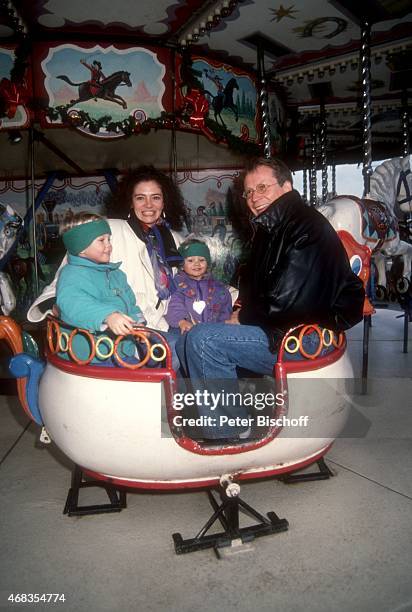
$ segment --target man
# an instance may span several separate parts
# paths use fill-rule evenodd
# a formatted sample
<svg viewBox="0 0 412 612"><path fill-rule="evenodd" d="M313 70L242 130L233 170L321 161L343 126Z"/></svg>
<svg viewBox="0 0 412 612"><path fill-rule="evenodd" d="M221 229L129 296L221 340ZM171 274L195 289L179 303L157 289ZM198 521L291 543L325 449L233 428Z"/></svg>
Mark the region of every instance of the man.
<svg viewBox="0 0 412 612"><path fill-rule="evenodd" d="M106 78L102 70L102 65L98 60L94 60L90 66L85 59L80 59L80 63L90 70L91 74L90 77L91 77L89 82L90 92L93 96L97 96L101 89L101 82ZM94 99L97 100L97 98Z"/></svg>
<svg viewBox="0 0 412 612"><path fill-rule="evenodd" d="M338 236L327 220L315 209L305 205L297 191L293 190L291 173L282 160L259 158L247 164L244 174L244 199L254 231L250 256L241 289L241 308L231 316L232 325L218 324L207 324L196 326L187 334L184 344L187 371L197 390L218 389L220 379L223 388L234 390L238 367L271 376L276 358L275 352L283 335L293 326L304 323L316 323L336 331L348 329L360 321L363 313L364 292L362 282L351 270L347 256ZM220 415L247 417L246 409L242 406L231 407L220 405L213 410L214 426L202 428L203 438L217 439L244 433L248 426L218 427ZM200 415L211 414L210 407L197 404ZM180 346L180 355L183 359L183 352Z"/></svg>

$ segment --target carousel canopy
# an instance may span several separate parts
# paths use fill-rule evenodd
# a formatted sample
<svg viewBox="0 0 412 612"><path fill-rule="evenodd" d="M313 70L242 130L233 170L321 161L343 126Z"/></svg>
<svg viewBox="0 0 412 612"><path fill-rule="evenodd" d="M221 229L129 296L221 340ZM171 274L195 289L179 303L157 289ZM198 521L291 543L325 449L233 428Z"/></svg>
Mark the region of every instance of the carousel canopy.
<svg viewBox="0 0 412 612"><path fill-rule="evenodd" d="M178 107L174 87L186 95L203 79L203 88L212 91L207 101L209 117L224 84L229 65L238 81L249 75L256 85L255 108L260 108L259 90L262 80L260 68L264 68L268 93L268 121L277 154L286 158L292 166L299 167L308 151L313 133L319 133L321 107L326 121L328 159L338 163L361 162L365 135L365 87L370 91L370 121L373 159L402 155L409 129L405 118L412 79L412 9L410 0L296 0L289 2L266 0L116 0L62 2L57 0L0 0L0 46L15 50L17 67L26 61L32 73L26 86L34 92L33 100L26 102L32 120L20 125L3 119L0 129L2 176L27 176L30 172L30 156L21 152L35 151L36 175L55 169L76 174L111 168L123 169L142 161L171 166L175 157L180 168L238 166L251 148L231 145L227 123L216 132L211 126L203 130L206 113L204 105L197 118L193 99L184 123L174 123L173 115ZM52 76L52 60L58 64L57 48L73 54L82 49L91 73L84 72L84 80L93 79L92 69L101 70L103 77L109 63L108 49L114 48L124 58L124 68L131 74L135 65L124 55L132 48L145 48L155 55L159 49L173 57L173 66L165 60L164 76L165 88L163 109L169 116L150 125L150 133L136 125L136 113L123 138L124 119L112 120L106 131L119 132L118 138L92 138L90 114L75 112L67 100L64 116L49 116L49 123L38 118L47 93L50 107ZM264 121L257 119L255 136L250 124L239 131L238 144L262 141ZM187 91L183 72L176 78L175 56L190 58L191 82ZM154 96L147 81L132 83L141 98ZM362 26L370 24L370 36L362 38ZM22 134L21 144L15 143L17 127ZM118 90L122 96L127 88L124 80ZM66 91L67 99L75 95L73 88ZM365 75L365 68L370 63L370 80ZM33 127L30 148L28 126ZM83 59L75 59L77 72ZM20 57L22 47L28 51L25 57ZM208 58L206 69L200 58ZM243 103L238 92L237 106ZM64 93L61 81L59 95Z"/></svg>

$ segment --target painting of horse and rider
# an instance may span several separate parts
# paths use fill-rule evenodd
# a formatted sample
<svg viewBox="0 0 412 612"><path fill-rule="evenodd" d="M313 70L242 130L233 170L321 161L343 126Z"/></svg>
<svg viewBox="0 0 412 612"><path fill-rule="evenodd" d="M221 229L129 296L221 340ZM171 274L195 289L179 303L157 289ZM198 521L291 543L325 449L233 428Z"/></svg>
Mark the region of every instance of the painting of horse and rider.
<svg viewBox="0 0 412 612"><path fill-rule="evenodd" d="M91 118L96 120L109 114L113 121L122 121L131 116L146 118L156 118L165 110L163 106L165 67L154 52L139 47L121 50L111 46L105 48L98 46L87 48L70 44L49 47L41 64L44 80L45 92L49 100L49 106L53 108L61 107L72 110L77 109L87 112Z"/></svg>
<svg viewBox="0 0 412 612"><path fill-rule="evenodd" d="M248 75L239 71L235 71L223 64L214 62L197 57L184 58L180 66L179 88L183 96L187 96L192 91L199 91L208 101L208 119L214 121L217 129L222 128L245 140L256 141L257 137L256 124L256 99L257 95L254 83Z"/></svg>

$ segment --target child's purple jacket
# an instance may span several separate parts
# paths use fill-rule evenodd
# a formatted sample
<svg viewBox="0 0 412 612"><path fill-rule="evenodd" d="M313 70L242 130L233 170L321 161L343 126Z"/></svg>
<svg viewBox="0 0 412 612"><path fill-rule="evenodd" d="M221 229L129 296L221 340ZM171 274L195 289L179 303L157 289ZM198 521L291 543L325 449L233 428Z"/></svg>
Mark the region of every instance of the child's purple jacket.
<svg viewBox="0 0 412 612"><path fill-rule="evenodd" d="M175 282L177 286L177 290L172 294L165 317L170 327L177 328L180 320L185 319L193 323L198 323L223 322L229 318L232 312L232 301L230 293L226 285L215 279L209 274L200 280L195 280L189 277L185 272L181 271L175 277ZM203 301L207 304L201 313L197 312L192 308L195 301Z"/></svg>

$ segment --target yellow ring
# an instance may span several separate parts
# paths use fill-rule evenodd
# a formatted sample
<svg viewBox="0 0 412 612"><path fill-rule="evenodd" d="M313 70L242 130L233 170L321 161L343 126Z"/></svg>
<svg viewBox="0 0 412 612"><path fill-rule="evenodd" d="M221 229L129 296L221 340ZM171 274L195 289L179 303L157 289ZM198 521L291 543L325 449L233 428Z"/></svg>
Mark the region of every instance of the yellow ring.
<svg viewBox="0 0 412 612"><path fill-rule="evenodd" d="M96 354L100 359L104 360L108 359L113 355L114 351L114 343L112 339L110 337L106 336L102 336L97 339L95 346ZM102 342L106 342L106 340L109 346L109 352L104 354L100 352L99 348L99 344Z"/></svg>
<svg viewBox="0 0 412 612"><path fill-rule="evenodd" d="M295 336L290 336L286 339L284 347L286 351L290 354L293 354L299 351L300 345L298 338ZM296 345L292 350L289 346L289 341L293 340L296 344Z"/></svg>
<svg viewBox="0 0 412 612"><path fill-rule="evenodd" d="M59 350L62 352L68 352L69 336L67 332L60 331L60 333L58 337L58 342ZM64 338L66 343L65 346L65 348L62 344L62 338Z"/></svg>
<svg viewBox="0 0 412 612"><path fill-rule="evenodd" d="M323 328L322 331L322 340L324 347L328 347L332 345L333 337L333 332L330 330L326 328ZM326 343L325 336L325 332L328 332L329 334L329 341L330 342Z"/></svg>
<svg viewBox="0 0 412 612"><path fill-rule="evenodd" d="M152 360L158 362L162 361L165 359L167 352L163 344L158 343L151 346L150 353ZM156 349L158 348L162 349L163 353L161 357L157 356L154 354L154 350Z"/></svg>

